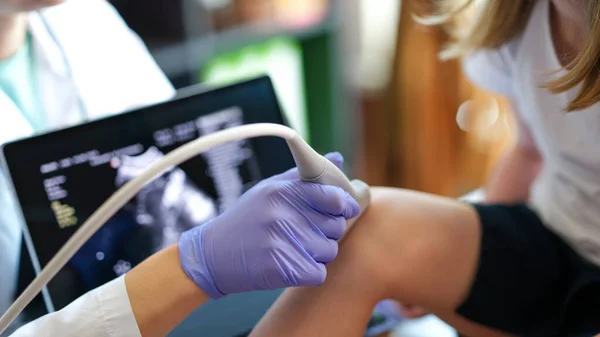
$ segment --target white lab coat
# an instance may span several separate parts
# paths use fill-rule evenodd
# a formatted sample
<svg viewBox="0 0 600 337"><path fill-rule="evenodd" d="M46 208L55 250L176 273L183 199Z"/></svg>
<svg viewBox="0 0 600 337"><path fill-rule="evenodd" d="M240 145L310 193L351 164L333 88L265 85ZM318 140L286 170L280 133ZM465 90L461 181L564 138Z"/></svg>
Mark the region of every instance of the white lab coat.
<svg viewBox="0 0 600 337"><path fill-rule="evenodd" d="M142 337L131 308L124 281L124 277L120 277L84 295L63 309L40 318L22 327L9 337L114 337Z"/></svg>
<svg viewBox="0 0 600 337"><path fill-rule="evenodd" d="M75 124L85 119L94 119L167 100L175 94L174 89L149 54L141 39L130 30L116 11L106 0L69 0L62 4L29 15L29 28L33 38L33 46L41 94L49 130ZM21 231L16 211L16 205L0 167L0 313L4 312L11 303L17 276ZM4 93L0 92L0 144L19 138L32 135L34 130L15 105ZM71 336L70 332L79 330L75 326L56 335ZM86 316L82 314L77 322L91 326ZM86 108L85 115L79 108L78 96ZM42 17L52 29L53 35L47 30ZM47 318L44 324L46 330L52 320ZM82 299L82 303L93 303L91 299ZM39 336L46 335L35 331L31 335ZM65 64L65 55L70 67Z"/></svg>

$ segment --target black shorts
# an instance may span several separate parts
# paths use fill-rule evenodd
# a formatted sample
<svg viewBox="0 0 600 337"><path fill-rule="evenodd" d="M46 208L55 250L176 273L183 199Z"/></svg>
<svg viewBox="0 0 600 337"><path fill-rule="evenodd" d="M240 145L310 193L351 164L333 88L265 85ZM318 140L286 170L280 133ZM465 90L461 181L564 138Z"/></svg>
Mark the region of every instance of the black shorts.
<svg viewBox="0 0 600 337"><path fill-rule="evenodd" d="M592 264L572 250L567 244L545 226L535 212L525 205L474 205L480 217L482 229L481 255L475 280L467 300L457 309L457 313L470 320L496 329L521 336L542 337L569 336L593 336L600 333L600 267Z"/></svg>

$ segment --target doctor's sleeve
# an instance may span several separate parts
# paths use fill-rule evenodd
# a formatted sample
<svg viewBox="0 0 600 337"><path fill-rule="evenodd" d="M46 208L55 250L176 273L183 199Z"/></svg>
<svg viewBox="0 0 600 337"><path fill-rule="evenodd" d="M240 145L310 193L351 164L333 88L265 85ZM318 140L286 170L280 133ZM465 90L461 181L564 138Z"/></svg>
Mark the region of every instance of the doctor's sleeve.
<svg viewBox="0 0 600 337"><path fill-rule="evenodd" d="M44 316L22 327L9 337L54 337L58 336L65 337L141 337L128 297L124 277L120 277L96 289L89 292L61 310Z"/></svg>

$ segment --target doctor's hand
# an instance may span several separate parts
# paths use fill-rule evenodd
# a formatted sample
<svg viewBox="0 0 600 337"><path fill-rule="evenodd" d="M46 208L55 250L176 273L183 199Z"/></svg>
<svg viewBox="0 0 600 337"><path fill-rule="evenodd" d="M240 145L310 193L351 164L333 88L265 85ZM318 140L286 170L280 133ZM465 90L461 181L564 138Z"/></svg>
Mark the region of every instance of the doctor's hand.
<svg viewBox="0 0 600 337"><path fill-rule="evenodd" d="M295 168L284 173L262 181L242 196L238 202L222 214L205 225L190 230L182 235L179 245L181 265L186 274L211 298L216 299L228 294L257 290L268 290L299 286L315 286L323 283L326 276L325 264L333 261L338 251L338 241L346 231L346 220L357 216L360 210L358 204L349 194L339 187L321 185L301 181ZM339 167L344 160L339 153L333 153L325 156Z"/></svg>

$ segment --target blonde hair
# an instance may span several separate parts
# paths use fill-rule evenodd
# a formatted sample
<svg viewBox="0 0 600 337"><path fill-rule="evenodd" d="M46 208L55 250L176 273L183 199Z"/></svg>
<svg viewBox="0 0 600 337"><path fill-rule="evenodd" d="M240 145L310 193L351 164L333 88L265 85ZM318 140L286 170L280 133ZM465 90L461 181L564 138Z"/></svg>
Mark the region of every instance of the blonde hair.
<svg viewBox="0 0 600 337"><path fill-rule="evenodd" d="M455 0L436 0L433 16L416 18L419 22L429 25L443 25L450 37L450 42L440 55L444 59L461 57L475 50L497 48L510 41L522 33L526 26L536 1L551 1L549 0L464 0L460 4ZM553 93L559 93L567 91L580 85L577 94L565 109L570 112L583 109L600 102L600 0L589 0L587 23L587 36L582 49L572 62L568 64L564 75L543 85L547 89Z"/></svg>

